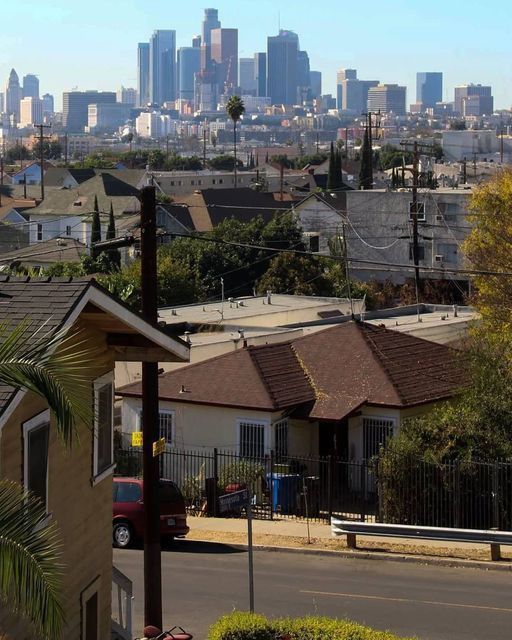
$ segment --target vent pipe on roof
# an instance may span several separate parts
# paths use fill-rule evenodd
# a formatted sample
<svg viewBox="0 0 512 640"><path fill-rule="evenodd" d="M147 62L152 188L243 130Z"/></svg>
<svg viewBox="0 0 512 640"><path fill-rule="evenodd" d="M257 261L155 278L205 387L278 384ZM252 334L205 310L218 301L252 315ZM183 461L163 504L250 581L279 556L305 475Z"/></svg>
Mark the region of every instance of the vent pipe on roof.
<svg viewBox="0 0 512 640"><path fill-rule="evenodd" d="M271 297L271 290L267 290L266 295L267 293L267 304L271 305L272 304Z"/></svg>

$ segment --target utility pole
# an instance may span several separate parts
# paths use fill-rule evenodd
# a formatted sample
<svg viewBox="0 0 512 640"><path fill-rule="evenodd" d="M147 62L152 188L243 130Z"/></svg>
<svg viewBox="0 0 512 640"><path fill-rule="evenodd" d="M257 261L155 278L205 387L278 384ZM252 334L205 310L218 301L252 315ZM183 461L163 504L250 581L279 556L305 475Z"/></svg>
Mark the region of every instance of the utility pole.
<svg viewBox="0 0 512 640"><path fill-rule="evenodd" d="M501 123L500 142L500 161L501 165L503 165L504 155L504 138L503 123Z"/></svg>
<svg viewBox="0 0 512 640"><path fill-rule="evenodd" d="M207 142L207 134L206 127L207 126L203 125L203 169L206 169L206 162Z"/></svg>
<svg viewBox="0 0 512 640"><path fill-rule="evenodd" d="M24 169L23 168L23 136L21 136L19 146L19 150L20 166L20 170Z"/></svg>
<svg viewBox="0 0 512 640"><path fill-rule="evenodd" d="M463 184L467 184L467 161L466 157L464 157L462 165L463 165Z"/></svg>
<svg viewBox="0 0 512 640"><path fill-rule="evenodd" d="M282 202L284 198L283 196L284 188L284 165L282 161L280 163L280 201Z"/></svg>
<svg viewBox="0 0 512 640"><path fill-rule="evenodd" d="M0 208L2 205L2 194L4 183L4 160L3 153L4 152L0 153Z"/></svg>
<svg viewBox="0 0 512 640"><path fill-rule="evenodd" d="M49 138L49 136L44 136L44 128L50 128L50 125L39 124L34 127L39 130L39 145L40 175L41 197L41 201L43 201L45 196L44 187L44 152L43 143L45 138Z"/></svg>
<svg viewBox="0 0 512 640"><path fill-rule="evenodd" d="M65 146L64 152L65 164L66 169L68 166L68 133L66 132L64 136Z"/></svg>
<svg viewBox="0 0 512 640"><path fill-rule="evenodd" d="M162 628L162 591L161 568L160 516L159 483L159 461L153 454L153 443L157 441L159 436L158 419L158 362L143 362L142 367L142 412L143 434L143 493L144 515L144 615L145 625L152 625ZM142 313L147 322L156 325L158 316L157 305L156 213L156 194L154 186L148 186L141 189L141 233Z"/></svg>
<svg viewBox="0 0 512 640"><path fill-rule="evenodd" d="M346 219L342 218L343 247L345 271L345 275L346 279L351 312L351 319L354 320L355 319L354 308L351 290L350 274L350 270L348 252L346 237L346 231L345 220Z"/></svg>
<svg viewBox="0 0 512 640"><path fill-rule="evenodd" d="M380 125L380 110L377 112L373 112L369 111L364 114L366 118L369 142L369 157L370 179L371 189L373 189L373 127L374 129L373 120L373 116L376 116L376 122L375 127L377 130Z"/></svg>

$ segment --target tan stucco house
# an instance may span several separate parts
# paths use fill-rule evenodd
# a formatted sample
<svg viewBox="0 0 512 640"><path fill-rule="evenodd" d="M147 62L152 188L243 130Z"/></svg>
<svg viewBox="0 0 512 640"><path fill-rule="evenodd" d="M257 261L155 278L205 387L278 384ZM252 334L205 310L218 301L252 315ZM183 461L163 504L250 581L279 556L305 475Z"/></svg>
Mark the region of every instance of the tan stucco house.
<svg viewBox="0 0 512 640"><path fill-rule="evenodd" d="M0 478L16 481L37 494L46 505L48 519L57 524L63 544L65 626L62 637L80 640L98 640L111 637L112 535L112 501L114 386L113 369L116 360L187 360L189 347L180 340L169 337L118 302L93 281L60 281L0 278L0 321L15 324L25 321L39 327L45 322L45 330L80 330L79 350L88 344L94 347L96 365L90 369L90 401L94 409L94 424L79 424L77 437L71 449L66 448L57 435L53 418L45 401L31 392L0 385ZM0 611L0 638L21 640L34 637L33 632L25 630L21 622L7 619Z"/></svg>
<svg viewBox="0 0 512 640"><path fill-rule="evenodd" d="M172 449L210 449L214 447L249 457L263 457L273 449L280 457L331 455L354 460L368 459L377 453L388 437L398 430L404 418L427 411L437 403L453 396L463 383L463 368L454 350L446 346L364 322L348 322L288 342L248 347L161 375L159 384L161 432ZM118 389L116 393L122 400L122 431L129 432L140 429L141 383L137 382Z"/></svg>

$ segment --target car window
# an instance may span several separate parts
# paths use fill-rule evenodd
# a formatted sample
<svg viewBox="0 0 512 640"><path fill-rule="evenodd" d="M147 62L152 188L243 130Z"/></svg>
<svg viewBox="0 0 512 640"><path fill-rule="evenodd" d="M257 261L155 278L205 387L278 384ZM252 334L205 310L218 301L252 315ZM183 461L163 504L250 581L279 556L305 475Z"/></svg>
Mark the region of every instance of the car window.
<svg viewBox="0 0 512 640"><path fill-rule="evenodd" d="M112 488L113 494L113 502L116 502L117 490L117 483L114 482Z"/></svg>
<svg viewBox="0 0 512 640"><path fill-rule="evenodd" d="M174 483L162 483L160 486L160 501L165 503L174 502L178 502L183 499L181 493L178 488Z"/></svg>
<svg viewBox="0 0 512 640"><path fill-rule="evenodd" d="M142 494L140 485L136 483L128 483L124 482L122 483L118 483L117 497L116 502L136 502L142 498Z"/></svg>

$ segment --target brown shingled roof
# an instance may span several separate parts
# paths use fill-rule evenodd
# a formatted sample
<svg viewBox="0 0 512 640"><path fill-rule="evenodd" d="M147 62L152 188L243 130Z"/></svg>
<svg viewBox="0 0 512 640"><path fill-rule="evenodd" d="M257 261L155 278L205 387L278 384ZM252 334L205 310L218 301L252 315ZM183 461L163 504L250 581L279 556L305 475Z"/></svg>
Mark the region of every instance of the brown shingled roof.
<svg viewBox="0 0 512 640"><path fill-rule="evenodd" d="M463 366L458 360L456 350L406 334L359 322L348 322L298 339L290 343L280 343L243 349L192 365L161 375L159 385L160 399L270 411L307 405L309 418L321 420L340 420L364 404L404 408L448 398L454 395L464 382ZM141 396L141 383L137 382L119 390L119 396Z"/></svg>

